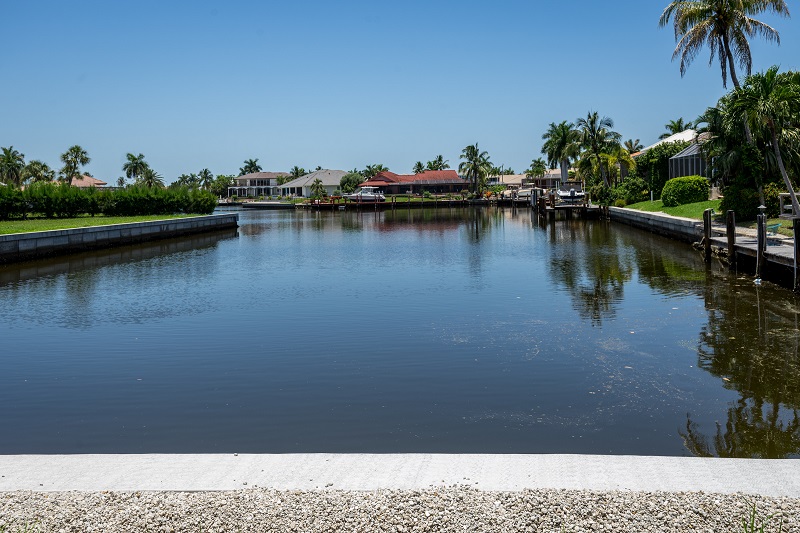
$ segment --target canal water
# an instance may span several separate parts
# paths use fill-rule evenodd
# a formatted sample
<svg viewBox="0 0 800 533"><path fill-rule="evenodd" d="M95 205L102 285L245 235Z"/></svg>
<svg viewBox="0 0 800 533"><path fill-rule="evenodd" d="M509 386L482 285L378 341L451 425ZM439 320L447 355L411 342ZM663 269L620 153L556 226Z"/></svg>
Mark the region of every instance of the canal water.
<svg viewBox="0 0 800 533"><path fill-rule="evenodd" d="M800 304L791 292L732 274L718 264L706 266L691 247L606 221L559 221L540 226L527 209L412 210L374 213L242 212L238 230L0 267L0 454L60 453L353 452L559 453L800 457Z"/></svg>

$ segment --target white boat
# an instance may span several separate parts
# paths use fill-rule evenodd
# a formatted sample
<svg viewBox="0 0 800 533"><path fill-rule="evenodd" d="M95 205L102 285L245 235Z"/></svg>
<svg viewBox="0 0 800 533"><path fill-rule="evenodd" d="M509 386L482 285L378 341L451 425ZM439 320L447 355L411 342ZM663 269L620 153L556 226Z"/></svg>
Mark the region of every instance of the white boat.
<svg viewBox="0 0 800 533"><path fill-rule="evenodd" d="M558 190L556 191L559 198L562 202L569 203L578 203L583 201L585 194L582 186L582 182L578 181L567 181L562 183Z"/></svg>
<svg viewBox="0 0 800 533"><path fill-rule="evenodd" d="M344 195L344 197L357 202L381 202L385 201L385 197L377 187L365 186L353 193Z"/></svg>

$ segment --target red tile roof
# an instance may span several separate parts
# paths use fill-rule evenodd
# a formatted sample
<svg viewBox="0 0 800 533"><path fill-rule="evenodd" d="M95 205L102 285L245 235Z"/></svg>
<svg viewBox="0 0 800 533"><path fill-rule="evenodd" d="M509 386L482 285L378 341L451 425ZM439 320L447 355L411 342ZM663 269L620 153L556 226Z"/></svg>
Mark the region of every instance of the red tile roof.
<svg viewBox="0 0 800 533"><path fill-rule="evenodd" d="M449 170L427 171L417 174L409 175L401 175L388 171L383 171L378 173L372 178L359 185L361 186L383 186L394 183L440 184L445 183L462 183L465 181L460 178L455 170Z"/></svg>

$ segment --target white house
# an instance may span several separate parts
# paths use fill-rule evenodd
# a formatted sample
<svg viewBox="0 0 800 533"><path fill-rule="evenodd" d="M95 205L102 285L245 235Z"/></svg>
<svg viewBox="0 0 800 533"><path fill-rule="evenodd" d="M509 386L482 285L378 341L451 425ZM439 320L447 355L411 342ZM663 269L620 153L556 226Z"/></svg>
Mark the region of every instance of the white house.
<svg viewBox="0 0 800 533"><path fill-rule="evenodd" d="M291 195L295 196L310 197L312 185L317 179L321 180L323 186L328 195L332 195L340 186L340 182L342 177L347 174L347 171L323 169L305 175L283 184L280 188L282 196L287 196Z"/></svg>

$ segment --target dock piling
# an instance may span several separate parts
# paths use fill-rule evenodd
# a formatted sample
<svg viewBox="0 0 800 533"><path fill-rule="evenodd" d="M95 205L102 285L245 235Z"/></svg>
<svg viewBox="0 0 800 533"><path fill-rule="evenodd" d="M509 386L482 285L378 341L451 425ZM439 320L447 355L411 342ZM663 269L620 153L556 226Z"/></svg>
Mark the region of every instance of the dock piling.
<svg viewBox="0 0 800 533"><path fill-rule="evenodd" d="M710 262L712 253L711 246L711 233L712 217L713 209L709 208L709 209L704 210L703 214L704 230L704 238L703 242L704 246L704 252L705 262Z"/></svg>
<svg viewBox="0 0 800 533"><path fill-rule="evenodd" d="M797 292L800 287L800 277L798 274L798 262L800 259L800 244L798 241L798 228L800 228L800 219L794 217L792 221L793 223L794 249L794 277L793 290Z"/></svg>
<svg viewBox="0 0 800 533"><path fill-rule="evenodd" d="M757 251L756 277L761 278L762 276L765 258L766 244L766 215L762 212L757 215Z"/></svg>
<svg viewBox="0 0 800 533"><path fill-rule="evenodd" d="M726 229L727 245L729 264L730 269L735 269L736 263L736 255L735 212L729 209L726 213Z"/></svg>

